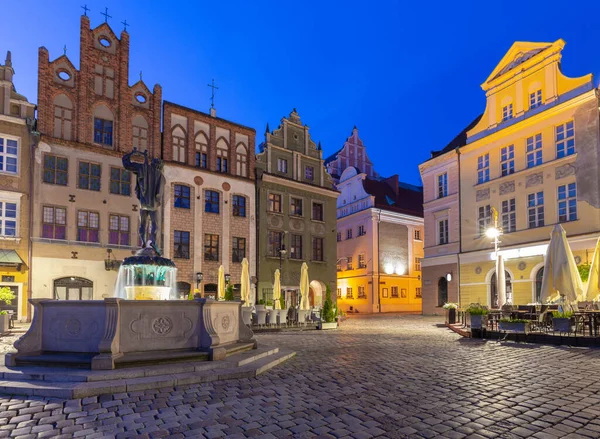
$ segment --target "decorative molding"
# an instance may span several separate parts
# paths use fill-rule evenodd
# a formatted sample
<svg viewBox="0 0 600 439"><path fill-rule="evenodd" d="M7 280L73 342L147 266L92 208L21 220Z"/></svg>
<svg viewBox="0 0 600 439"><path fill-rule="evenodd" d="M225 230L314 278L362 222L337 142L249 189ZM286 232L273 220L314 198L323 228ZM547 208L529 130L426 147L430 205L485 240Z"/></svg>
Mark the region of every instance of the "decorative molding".
<svg viewBox="0 0 600 439"><path fill-rule="evenodd" d="M477 202L490 199L490 188L485 188L487 189L483 189L477 190L476 195L476 202Z"/></svg>
<svg viewBox="0 0 600 439"><path fill-rule="evenodd" d="M543 176L543 172L540 172L536 173L530 174L526 176L526 188L543 184L544 179Z"/></svg>
<svg viewBox="0 0 600 439"><path fill-rule="evenodd" d="M512 181L508 181L500 184L499 189L499 194L502 195L515 192L515 182L513 179Z"/></svg>
<svg viewBox="0 0 600 439"><path fill-rule="evenodd" d="M567 164L555 168L555 179L558 180L566 177L571 175L575 175L576 173L575 167L571 163L567 163Z"/></svg>
<svg viewBox="0 0 600 439"><path fill-rule="evenodd" d="M480 273L481 275L482 270L483 269L479 266L478 265L475 269L475 273L479 275Z"/></svg>
<svg viewBox="0 0 600 439"><path fill-rule="evenodd" d="M518 268L520 271L524 271L526 269L527 265L524 261L522 261L518 264Z"/></svg>

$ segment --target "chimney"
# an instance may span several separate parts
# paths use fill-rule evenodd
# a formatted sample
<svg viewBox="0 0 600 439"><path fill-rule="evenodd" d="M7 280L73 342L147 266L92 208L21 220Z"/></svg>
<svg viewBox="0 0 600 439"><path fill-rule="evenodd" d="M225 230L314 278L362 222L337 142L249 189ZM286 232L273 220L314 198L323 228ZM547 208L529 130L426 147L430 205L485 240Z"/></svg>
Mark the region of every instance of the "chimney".
<svg viewBox="0 0 600 439"><path fill-rule="evenodd" d="M385 183L393 190L396 195L397 196L398 196L399 190L399 178L397 174L394 175L385 179L384 182Z"/></svg>

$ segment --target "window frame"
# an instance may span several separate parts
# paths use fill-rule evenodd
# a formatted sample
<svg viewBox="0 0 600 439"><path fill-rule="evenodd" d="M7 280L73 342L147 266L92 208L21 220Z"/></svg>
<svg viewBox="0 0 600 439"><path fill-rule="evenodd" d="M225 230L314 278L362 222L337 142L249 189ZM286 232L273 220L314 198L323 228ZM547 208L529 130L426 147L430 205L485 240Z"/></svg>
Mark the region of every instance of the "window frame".
<svg viewBox="0 0 600 439"><path fill-rule="evenodd" d="M555 143L556 159L558 159L572 155L576 153L575 135L574 120L571 120L555 126ZM563 133L559 134L559 130L560 128ZM572 141L572 144L569 144L569 141ZM558 136L562 136L560 140ZM569 131L571 133L569 136Z"/></svg>
<svg viewBox="0 0 600 439"><path fill-rule="evenodd" d="M42 179L43 183L56 185L59 186L69 186L69 181L68 177L69 175L69 158L61 156L52 154L44 154L44 161L42 171ZM54 158L54 168L52 169L46 167L47 162L47 158ZM58 169L58 160L62 160L66 163L66 167L63 171ZM53 181L46 180L47 172L53 172ZM65 177L64 184L60 183L57 183L59 174L60 175Z"/></svg>
<svg viewBox="0 0 600 439"><path fill-rule="evenodd" d="M0 198L0 237L4 238L8 238L15 239L20 238L20 229L19 225L20 219L20 200L14 199ZM14 205L14 217L6 216L7 210L8 205ZM6 223L9 222L14 223L14 227L10 227L11 230L14 229L14 234L7 234L6 232L7 228Z"/></svg>
<svg viewBox="0 0 600 439"><path fill-rule="evenodd" d="M96 243L100 243L100 216L99 212L85 209L78 209L77 212L77 228L76 226L77 233L76 242ZM81 218L80 214L86 214L86 224L81 226L80 222ZM97 227L90 226L92 216L96 216L94 217L97 218ZM96 240L90 240L90 234L94 232L95 230L96 236ZM87 239L81 239L84 231Z"/></svg>
<svg viewBox="0 0 600 439"><path fill-rule="evenodd" d="M299 217L303 217L303 202L304 200L302 198L290 196L289 215L292 216Z"/></svg>
<svg viewBox="0 0 600 439"><path fill-rule="evenodd" d="M314 202L313 200L312 205L312 218L311 216L312 221L318 221L323 222L324 220L324 204L319 202ZM317 208L316 213L317 211L318 215L315 215L315 208Z"/></svg>
<svg viewBox="0 0 600 439"><path fill-rule="evenodd" d="M502 229L503 233L509 233L516 232L516 198L509 198L511 199L502 200L501 205L502 225Z"/></svg>
<svg viewBox="0 0 600 439"><path fill-rule="evenodd" d="M528 228L532 228L543 227L545 224L544 197L544 191L537 191L527 195L528 226Z"/></svg>
<svg viewBox="0 0 600 439"><path fill-rule="evenodd" d="M204 212L214 214L220 215L220 196L221 194L217 191L206 189L204 193ZM216 195L216 202L214 198L215 193ZM214 210L216 205L216 211Z"/></svg>
<svg viewBox="0 0 600 439"><path fill-rule="evenodd" d="M268 210L269 212L274 213L282 213L282 207L283 197L281 194L270 192L267 196ZM276 209L275 211L274 207L278 207L277 211Z"/></svg>
<svg viewBox="0 0 600 439"><path fill-rule="evenodd" d="M492 221L491 204L479 206L477 208L477 236L480 237L485 236L486 230L492 226Z"/></svg>
<svg viewBox="0 0 600 439"><path fill-rule="evenodd" d="M490 168L489 153L485 153L477 158L477 183L480 184L484 183L490 180Z"/></svg>
<svg viewBox="0 0 600 439"><path fill-rule="evenodd" d="M501 148L500 153L500 172L502 177L514 174L515 170L514 147L514 143Z"/></svg>
<svg viewBox="0 0 600 439"><path fill-rule="evenodd" d="M527 169L543 164L543 140L542 133L537 133L534 135L526 138L526 164Z"/></svg>
<svg viewBox="0 0 600 439"><path fill-rule="evenodd" d="M448 174L449 173L445 172L440 174L437 177L437 198L443 198L448 196Z"/></svg>
<svg viewBox="0 0 600 439"><path fill-rule="evenodd" d="M437 245L445 245L449 243L449 218L441 218L436 221L437 229Z"/></svg>
<svg viewBox="0 0 600 439"><path fill-rule="evenodd" d="M280 257L279 252L284 242L284 234L282 231L268 230L267 235L267 257Z"/></svg>
<svg viewBox="0 0 600 439"><path fill-rule="evenodd" d="M358 264L358 269L365 269L367 266L365 253L359 253L357 262Z"/></svg>
<svg viewBox="0 0 600 439"><path fill-rule="evenodd" d="M191 189L189 186L181 184L174 184L173 191L173 207L176 208L190 210L191 208ZM178 200L181 201L178 206ZM185 195L187 190L187 196ZM187 199L187 205L185 204Z"/></svg>
<svg viewBox="0 0 600 439"><path fill-rule="evenodd" d="M109 213L108 242L109 245L126 246L130 246L131 238L131 218L127 215L118 214L114 213ZM124 234L124 231L122 228L122 221L125 217L127 220L127 229ZM115 218L116 217L118 222L117 225L118 225L117 229L113 229L112 218ZM117 236L117 242L111 242L113 236L113 232L116 232ZM127 236L127 242L123 243L123 236L125 233Z"/></svg>
<svg viewBox="0 0 600 439"><path fill-rule="evenodd" d="M94 192L101 192L102 168L101 164L93 162L89 162L84 160L79 160L77 168L78 175L77 182L77 188L83 190L88 190ZM87 187L82 186L82 177L86 177L86 174L82 174L82 166L87 166L87 179L88 177ZM91 174L93 167L97 167L99 174L95 176ZM92 189L92 180L97 181L97 189Z"/></svg>
<svg viewBox="0 0 600 439"><path fill-rule="evenodd" d="M206 233L205 232L203 242L203 260L207 262L220 262L220 234Z"/></svg>
<svg viewBox="0 0 600 439"><path fill-rule="evenodd" d="M542 105L542 89L538 89L529 94L529 106L530 110L531 110L538 107Z"/></svg>
<svg viewBox="0 0 600 439"><path fill-rule="evenodd" d="M232 237L232 263L241 263L246 256L246 237Z"/></svg>
<svg viewBox="0 0 600 439"><path fill-rule="evenodd" d="M290 259L297 260L303 260L303 236L298 234L290 234Z"/></svg>
<svg viewBox="0 0 600 439"><path fill-rule="evenodd" d="M513 118L513 104L512 102L502 107L502 120L503 122L509 120Z"/></svg>
<svg viewBox="0 0 600 439"><path fill-rule="evenodd" d="M109 184L109 191L111 194L125 196L131 196L131 172L123 168L112 166L110 167ZM113 179L113 174L114 170L119 172L119 180ZM119 189L117 193L113 191L113 184L117 184ZM123 188L127 186L127 193L123 193ZM127 180L123 179L124 174L128 177Z"/></svg>
<svg viewBox="0 0 600 439"><path fill-rule="evenodd" d="M557 186L557 205L558 223L564 223L577 220L577 182L572 182ZM564 187L564 195L561 199L561 191ZM565 210L565 214L561 214L561 210ZM564 220L560 218L564 216ZM574 194L571 194L573 190Z"/></svg>
<svg viewBox="0 0 600 439"><path fill-rule="evenodd" d="M246 217L246 197L242 195L235 195L235 193L232 197L232 216L239 217ZM239 202L242 201L241 203Z"/></svg>
<svg viewBox="0 0 600 439"><path fill-rule="evenodd" d="M46 205L42 205L42 224L41 237L44 239L63 240L67 240L67 220L68 222L67 213L67 208L63 206ZM56 210L62 210L64 215L64 223L58 223L57 220ZM46 221L45 209L52 209L52 214L53 222L51 223ZM45 230L44 226L52 224L52 237L46 236ZM61 226L63 228L63 232L64 238L57 238L57 226Z"/></svg>
<svg viewBox="0 0 600 439"><path fill-rule="evenodd" d="M2 133L0 136L0 147L2 150L0 153L0 173L13 176L17 176L20 175L20 171L19 167L20 163L21 141L21 137L12 136ZM8 152L9 144L8 146L9 141L11 142L15 142L17 146L10 146L10 148L16 148L16 154L9 154ZM14 164L10 164L11 167L14 166L15 170L14 172L7 170L10 160L15 160Z"/></svg>
<svg viewBox="0 0 600 439"><path fill-rule="evenodd" d="M312 238L313 250L312 257L312 261L319 262L324 262L325 260L324 255L325 241L323 237L314 237Z"/></svg>
<svg viewBox="0 0 600 439"><path fill-rule="evenodd" d="M94 116L93 119L93 143L99 145L104 146L113 147L114 143L114 121ZM101 126L99 129L97 122L101 122ZM107 139L110 142L106 142ZM100 141L97 140L100 139Z"/></svg>
<svg viewBox="0 0 600 439"><path fill-rule="evenodd" d="M173 258L180 259L190 259L190 249L191 233L188 231L177 230L173 230Z"/></svg>
<svg viewBox="0 0 600 439"><path fill-rule="evenodd" d="M284 158L278 157L277 160L277 172L284 174L287 174L288 172L288 160ZM282 169L283 167L283 171Z"/></svg>
<svg viewBox="0 0 600 439"><path fill-rule="evenodd" d="M305 168L305 180L312 181L314 181L314 167L312 166L306 165Z"/></svg>

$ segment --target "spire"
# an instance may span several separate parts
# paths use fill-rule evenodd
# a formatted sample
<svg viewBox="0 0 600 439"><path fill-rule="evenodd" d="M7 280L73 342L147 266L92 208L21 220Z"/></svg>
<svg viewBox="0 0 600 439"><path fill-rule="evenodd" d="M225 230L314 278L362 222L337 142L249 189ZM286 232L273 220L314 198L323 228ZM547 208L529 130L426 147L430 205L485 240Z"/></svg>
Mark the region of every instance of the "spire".
<svg viewBox="0 0 600 439"><path fill-rule="evenodd" d="M321 142L319 140L317 150L320 151L322 150Z"/></svg>
<svg viewBox="0 0 600 439"><path fill-rule="evenodd" d="M358 130L356 125L354 125L353 130Z"/></svg>
<svg viewBox="0 0 600 439"><path fill-rule="evenodd" d="M266 134L270 132L269 124L268 121L266 125L265 134Z"/></svg>
<svg viewBox="0 0 600 439"><path fill-rule="evenodd" d="M5 65L8 67L12 67L12 58L11 51L7 51L6 59L5 61Z"/></svg>

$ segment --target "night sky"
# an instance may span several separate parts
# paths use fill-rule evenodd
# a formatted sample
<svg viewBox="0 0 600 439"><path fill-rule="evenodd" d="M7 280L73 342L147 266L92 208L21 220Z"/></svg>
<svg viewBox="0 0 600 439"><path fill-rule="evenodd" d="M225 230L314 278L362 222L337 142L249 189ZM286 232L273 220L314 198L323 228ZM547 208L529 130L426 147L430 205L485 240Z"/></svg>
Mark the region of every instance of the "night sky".
<svg viewBox="0 0 600 439"><path fill-rule="evenodd" d="M215 103L219 116L257 129L257 146L262 140L266 122L272 129L296 106L303 122L309 124L313 140L322 142L325 157L338 150L356 124L377 171L385 176L397 173L402 181L421 185L417 165L429 157L429 151L443 148L464 126L485 109L485 96L480 86L515 40L551 42L561 38L568 42L563 54L563 71L568 77L600 72L600 4L597 0L569 2L527 0L519 2L381 1L187 1L88 1L93 28L105 21L101 13L107 5L112 28L119 36L126 18L131 39L130 84L138 81L140 69L147 85L162 84L163 99L208 112L210 91L207 85L213 77L218 87ZM79 67L79 19L84 1L4 1L0 40L1 62L7 49L12 51L17 91L37 102L37 47L47 46L52 60L60 56L66 43L69 58Z"/></svg>

